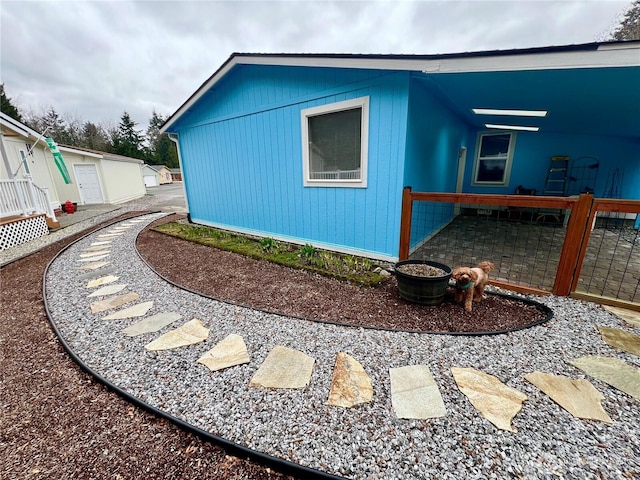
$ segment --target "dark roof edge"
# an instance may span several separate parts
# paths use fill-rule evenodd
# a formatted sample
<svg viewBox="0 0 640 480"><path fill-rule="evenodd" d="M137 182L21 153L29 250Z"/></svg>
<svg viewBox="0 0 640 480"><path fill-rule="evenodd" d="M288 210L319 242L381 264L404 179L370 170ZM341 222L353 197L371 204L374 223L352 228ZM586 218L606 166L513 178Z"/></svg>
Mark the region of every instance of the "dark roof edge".
<svg viewBox="0 0 640 480"><path fill-rule="evenodd" d="M293 53L249 53L233 52L222 65L200 85L160 127L161 131L168 123L173 123L174 119L182 109L186 105L195 97L200 95L203 88L232 62L237 58L261 57L266 58L319 58L397 60L429 60L501 56L570 52L581 51L597 51L602 45L618 45L640 43L638 40L626 40L622 41L590 42L590 43L515 49L478 51L442 54L430 54L426 55L414 54L349 54Z"/></svg>
<svg viewBox="0 0 640 480"><path fill-rule="evenodd" d="M231 56L228 61L236 57L308 58L364 59L384 59L431 60L457 58L470 58L474 57L531 54L560 52L583 51L594 51L603 45L610 45L630 43L636 43L636 40L627 40L625 41L591 42L589 43L554 46L536 47L502 50L498 49L494 50L476 51L439 54L373 54L299 53L264 53L234 52Z"/></svg>

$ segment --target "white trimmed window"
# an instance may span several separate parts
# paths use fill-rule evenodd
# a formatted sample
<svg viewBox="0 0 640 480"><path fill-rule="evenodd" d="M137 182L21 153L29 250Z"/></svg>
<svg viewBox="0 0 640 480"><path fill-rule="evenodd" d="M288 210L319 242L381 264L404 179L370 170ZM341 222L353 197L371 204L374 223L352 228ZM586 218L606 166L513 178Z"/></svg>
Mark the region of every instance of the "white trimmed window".
<svg viewBox="0 0 640 480"><path fill-rule="evenodd" d="M18 149L19 155L19 159L23 165L25 175L30 175L30 169L28 153L31 149L31 145L30 144L26 144L26 151L23 149Z"/></svg>
<svg viewBox="0 0 640 480"><path fill-rule="evenodd" d="M359 98L301 110L302 128L303 162L304 186L367 187L367 177L369 97Z"/></svg>
<svg viewBox="0 0 640 480"><path fill-rule="evenodd" d="M480 185L507 186L509 182L510 173L513 155L515 147L516 134L512 132L494 132L489 133L480 133L478 137L472 185Z"/></svg>

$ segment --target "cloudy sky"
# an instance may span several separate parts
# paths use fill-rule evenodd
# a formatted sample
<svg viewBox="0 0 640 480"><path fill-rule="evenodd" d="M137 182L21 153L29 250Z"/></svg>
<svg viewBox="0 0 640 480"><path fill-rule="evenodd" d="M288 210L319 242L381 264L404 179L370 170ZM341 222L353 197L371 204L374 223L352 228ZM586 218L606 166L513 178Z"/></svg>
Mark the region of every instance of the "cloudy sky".
<svg viewBox="0 0 640 480"><path fill-rule="evenodd" d="M117 124L123 111L127 111L145 129L153 109L165 116L172 113L234 52L430 54L585 43L604 39L618 23L630 1L297 1L83 1L55 1L1 0L0 5L0 82L5 84L6 93L21 110L40 112L51 105L61 114L95 122Z"/></svg>

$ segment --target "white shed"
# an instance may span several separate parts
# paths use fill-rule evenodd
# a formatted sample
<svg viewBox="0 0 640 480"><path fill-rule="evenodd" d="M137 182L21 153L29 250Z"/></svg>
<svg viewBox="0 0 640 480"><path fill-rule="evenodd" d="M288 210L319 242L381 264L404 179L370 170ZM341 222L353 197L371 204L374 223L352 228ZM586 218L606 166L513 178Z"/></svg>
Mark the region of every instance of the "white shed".
<svg viewBox="0 0 640 480"><path fill-rule="evenodd" d="M66 183L42 134L0 112L0 146L2 162L0 170L0 249L10 248L48 233L47 227L52 228L59 226L55 212L68 200L81 205L90 204L117 204L143 197L146 193L142 175L143 161L103 152L58 145L58 150L63 157L70 183Z"/></svg>
<svg viewBox="0 0 640 480"><path fill-rule="evenodd" d="M151 165L145 164L143 167L143 175L144 183L146 187L151 187L169 183L172 183L172 178L170 169L164 165Z"/></svg>
<svg viewBox="0 0 640 480"><path fill-rule="evenodd" d="M142 197L146 192L141 169L144 161L109 153L74 147L61 146L60 149L65 159L73 185L66 185L61 177L56 179L56 186L61 195L67 199L80 204L118 204Z"/></svg>

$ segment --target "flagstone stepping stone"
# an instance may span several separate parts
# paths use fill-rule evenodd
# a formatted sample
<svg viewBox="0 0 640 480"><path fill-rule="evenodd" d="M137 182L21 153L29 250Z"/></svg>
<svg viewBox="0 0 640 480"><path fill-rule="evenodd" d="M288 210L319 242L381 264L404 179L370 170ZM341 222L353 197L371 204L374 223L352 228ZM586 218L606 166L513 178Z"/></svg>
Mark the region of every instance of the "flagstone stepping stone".
<svg viewBox="0 0 640 480"><path fill-rule="evenodd" d="M96 246L91 246L83 249L82 251L85 252L94 252L102 250L105 250L106 248L110 248L110 245L98 245Z"/></svg>
<svg viewBox="0 0 640 480"><path fill-rule="evenodd" d="M349 408L361 404L371 402L373 395L373 389L371 380L361 364L356 360L344 352L337 353L327 405Z"/></svg>
<svg viewBox="0 0 640 480"><path fill-rule="evenodd" d="M92 313L97 313L114 308L133 301L137 300L140 296L136 293L129 293L126 294L95 302L90 304L90 308Z"/></svg>
<svg viewBox="0 0 640 480"><path fill-rule="evenodd" d="M107 265L111 263L107 261L95 261L97 262L87 264L79 267L80 270L95 270L102 267Z"/></svg>
<svg viewBox="0 0 640 480"><path fill-rule="evenodd" d="M106 240L108 241L99 241L91 243L91 246L102 246L109 245L113 242L110 240Z"/></svg>
<svg viewBox="0 0 640 480"><path fill-rule="evenodd" d="M131 318L144 316L153 306L153 301L148 301L123 309L108 315L102 319L107 320L111 320Z"/></svg>
<svg viewBox="0 0 640 480"><path fill-rule="evenodd" d="M209 329L205 327L201 321L197 319L193 319L174 330L167 332L145 346L144 348L149 351L168 350L199 343L203 341L208 337Z"/></svg>
<svg viewBox="0 0 640 480"><path fill-rule="evenodd" d="M88 258L81 258L76 261L80 262L93 262L97 261L102 260L108 257L110 255L106 255L104 254L99 256Z"/></svg>
<svg viewBox="0 0 640 480"><path fill-rule="evenodd" d="M476 409L488 420L498 428L503 430L514 431L511 421L522 408L522 403L528 398L524 393L501 382L497 377L472 368L466 368L452 367L451 370L458 387Z"/></svg>
<svg viewBox="0 0 640 480"><path fill-rule="evenodd" d="M119 280L119 277L111 275L107 275L96 279L91 280L87 283L86 288L92 288L96 287L115 282L115 281Z"/></svg>
<svg viewBox="0 0 640 480"><path fill-rule="evenodd" d="M315 359L303 353L303 352L278 345L273 348L264 361L255 373L250 381L250 386L259 386L276 389L280 388L295 389L302 389L309 385L315 360Z"/></svg>
<svg viewBox="0 0 640 480"><path fill-rule="evenodd" d="M111 253L110 250L103 250L105 249L101 250L80 254L80 258L89 258L98 256L103 255L107 255Z"/></svg>
<svg viewBox="0 0 640 480"><path fill-rule="evenodd" d="M567 362L575 366L594 378L610 385L617 389L626 393L637 399L640 399L640 369L634 367L621 360L611 357L589 356L585 356Z"/></svg>
<svg viewBox="0 0 640 480"><path fill-rule="evenodd" d="M598 326L601 335L604 342L613 347L634 355L640 356L640 336L620 329Z"/></svg>
<svg viewBox="0 0 640 480"><path fill-rule="evenodd" d="M407 366L389 369L391 388L391 402L398 418L413 419L425 419L441 417L447 415L443 400L436 383L427 365L410 365Z"/></svg>
<svg viewBox="0 0 640 480"><path fill-rule="evenodd" d="M166 326L182 318L182 316L176 312L164 312L149 317L124 329L122 332L131 337L141 335L147 333L152 333L160 330Z"/></svg>
<svg viewBox="0 0 640 480"><path fill-rule="evenodd" d="M109 267L100 269L100 270L89 271L85 273L80 274L77 276L78 280L87 280L100 278L112 273L116 272L116 267L111 266ZM105 264L109 264L109 262L105 262Z"/></svg>
<svg viewBox="0 0 640 480"><path fill-rule="evenodd" d="M213 371L217 371L226 368L242 364L249 363L250 359L248 353L247 348L242 336L235 334L230 334L222 340L212 349L199 358L197 362L203 364Z"/></svg>
<svg viewBox="0 0 640 480"><path fill-rule="evenodd" d="M608 423L612 423L612 420L602 407L601 402L605 397L587 380L583 379L573 379L566 377L536 371L525 375L525 379L536 386L572 415L578 418L602 421Z"/></svg>
<svg viewBox="0 0 640 480"><path fill-rule="evenodd" d="M640 312L611 306L604 306L605 309L618 317L622 319L630 326L634 328L640 328Z"/></svg>
<svg viewBox="0 0 640 480"><path fill-rule="evenodd" d="M124 235L124 232L120 232L122 233L113 233L99 234L98 237L101 238L106 238L115 237L119 236Z"/></svg>
<svg viewBox="0 0 640 480"><path fill-rule="evenodd" d="M110 295L117 293L123 290L127 285L125 284L116 284L114 285L108 285L101 288L88 295L88 297L92 297Z"/></svg>

